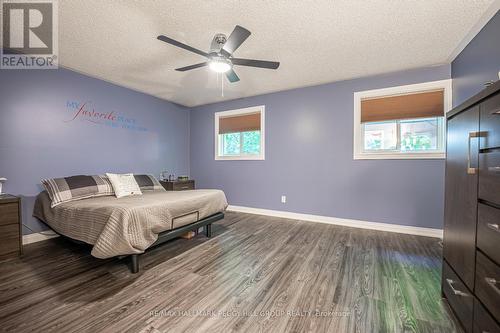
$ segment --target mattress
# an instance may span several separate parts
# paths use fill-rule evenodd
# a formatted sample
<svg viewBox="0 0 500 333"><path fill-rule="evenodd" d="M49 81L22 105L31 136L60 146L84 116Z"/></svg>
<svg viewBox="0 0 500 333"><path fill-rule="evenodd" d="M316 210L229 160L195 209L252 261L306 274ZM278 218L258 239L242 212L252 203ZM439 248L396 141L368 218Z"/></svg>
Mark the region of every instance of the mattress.
<svg viewBox="0 0 500 333"><path fill-rule="evenodd" d="M107 258L116 256L142 253L157 240L159 233L177 228L223 211L227 208L227 202L224 192L217 190L191 190L189 191L146 191L141 195L118 198L111 196L89 198L76 201L63 203L53 208L50 207L50 198L46 192L40 193L36 200L33 215L43 221L60 234L93 245L91 254L98 258Z"/></svg>

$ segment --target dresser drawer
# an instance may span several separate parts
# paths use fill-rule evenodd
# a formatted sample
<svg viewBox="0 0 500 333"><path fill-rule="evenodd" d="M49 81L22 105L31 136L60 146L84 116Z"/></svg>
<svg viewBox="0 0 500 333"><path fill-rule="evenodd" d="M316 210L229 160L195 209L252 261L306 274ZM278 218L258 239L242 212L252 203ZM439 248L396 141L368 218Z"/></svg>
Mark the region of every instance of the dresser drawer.
<svg viewBox="0 0 500 333"><path fill-rule="evenodd" d="M479 154L479 191L478 195L480 199L483 199L500 205L500 151L493 151L495 152L483 153Z"/></svg>
<svg viewBox="0 0 500 333"><path fill-rule="evenodd" d="M18 224L19 213L18 208L18 203L7 203L5 204L0 204L0 225Z"/></svg>
<svg viewBox="0 0 500 333"><path fill-rule="evenodd" d="M170 191L194 190L195 188L195 181L193 180L189 180L185 181L160 181L161 185L163 186L165 190Z"/></svg>
<svg viewBox="0 0 500 333"><path fill-rule="evenodd" d="M480 149L500 147L500 93L498 93L487 100L480 105L480 130L481 134L480 145Z"/></svg>
<svg viewBox="0 0 500 333"><path fill-rule="evenodd" d="M485 255L478 251L476 259L476 269L475 292L477 297L486 307L489 310L496 320L500 320L500 267L486 257Z"/></svg>
<svg viewBox="0 0 500 333"><path fill-rule="evenodd" d="M473 298L472 294L444 260L443 264L442 285L442 290L455 314L467 333L471 333L473 329L472 325L473 319Z"/></svg>
<svg viewBox="0 0 500 333"><path fill-rule="evenodd" d="M10 225L4 225L0 226L0 233L1 237L0 246L0 256L4 256L4 255L13 253L14 254L18 254L20 251L20 245L19 224L12 224Z"/></svg>
<svg viewBox="0 0 500 333"><path fill-rule="evenodd" d="M483 306L477 299L474 299L474 333L496 333L500 332L500 327Z"/></svg>
<svg viewBox="0 0 500 333"><path fill-rule="evenodd" d="M193 190L194 188L194 181L184 181L182 182L177 182L173 184L173 189L174 191L189 190Z"/></svg>
<svg viewBox="0 0 500 333"><path fill-rule="evenodd" d="M484 204L478 203L478 208L477 240L477 247L481 249L486 254L497 263L500 264L500 209L495 208Z"/></svg>

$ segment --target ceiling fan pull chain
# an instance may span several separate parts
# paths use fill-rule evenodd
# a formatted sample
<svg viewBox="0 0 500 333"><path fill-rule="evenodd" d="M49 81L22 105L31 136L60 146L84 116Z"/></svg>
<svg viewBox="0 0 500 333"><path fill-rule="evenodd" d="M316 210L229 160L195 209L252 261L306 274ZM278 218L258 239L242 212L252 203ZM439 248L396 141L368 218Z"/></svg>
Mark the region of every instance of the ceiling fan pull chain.
<svg viewBox="0 0 500 333"><path fill-rule="evenodd" d="M224 80L221 76L221 96L224 97Z"/></svg>

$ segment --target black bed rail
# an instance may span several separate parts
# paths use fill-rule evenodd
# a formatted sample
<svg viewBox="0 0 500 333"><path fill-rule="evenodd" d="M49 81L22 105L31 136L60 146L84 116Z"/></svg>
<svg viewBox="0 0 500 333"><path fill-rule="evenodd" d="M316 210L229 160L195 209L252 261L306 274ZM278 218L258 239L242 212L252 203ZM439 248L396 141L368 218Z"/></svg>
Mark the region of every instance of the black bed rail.
<svg viewBox="0 0 500 333"><path fill-rule="evenodd" d="M158 235L158 238L148 249L161 244L168 241L181 236L190 231L194 231L200 229L198 228L204 227L207 238L212 236L211 225L214 222L220 220L224 218L224 212L220 212L205 218L184 226L171 230L163 232ZM129 256L131 260L131 265L130 269L133 274L139 272L139 254L133 254ZM192 212L186 215L195 213Z"/></svg>

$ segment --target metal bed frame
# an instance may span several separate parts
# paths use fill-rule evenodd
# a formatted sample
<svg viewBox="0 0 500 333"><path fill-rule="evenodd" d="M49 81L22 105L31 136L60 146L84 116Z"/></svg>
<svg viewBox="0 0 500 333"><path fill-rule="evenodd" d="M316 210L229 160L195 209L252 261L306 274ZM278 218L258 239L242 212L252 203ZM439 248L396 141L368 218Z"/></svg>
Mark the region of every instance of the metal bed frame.
<svg viewBox="0 0 500 333"><path fill-rule="evenodd" d="M115 257L121 259L121 258L130 257L130 271L135 274L139 272L139 256L145 253L151 248L164 243L168 241L181 236L186 233L190 231L196 231L203 226L206 236L210 238L212 235L212 223L216 221L220 220L224 218L224 213L220 212L199 220L199 212L197 211L186 214L177 217L173 219L184 217L192 214L197 213L197 221L181 227L163 232L158 235L158 238L144 253L119 256ZM88 244L84 242L67 237L67 236L61 235L65 238L79 244Z"/></svg>
<svg viewBox="0 0 500 333"><path fill-rule="evenodd" d="M199 229L200 227L204 227L205 232L206 236L210 238L212 236L212 232L211 228L213 222L220 220L224 218L224 214L222 211L190 224L171 230L160 233L157 240L151 245L148 249L161 244L178 237L190 231L194 231ZM131 254L130 257L131 266L130 269L132 273L139 273L139 256L143 254ZM178 218L188 215L193 213L190 213L185 215L177 217Z"/></svg>

